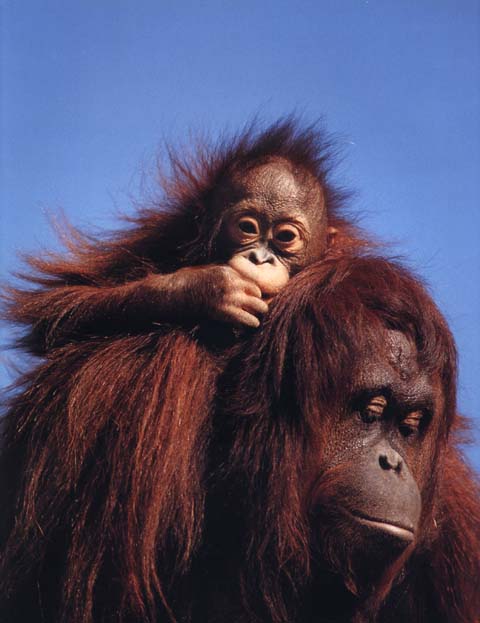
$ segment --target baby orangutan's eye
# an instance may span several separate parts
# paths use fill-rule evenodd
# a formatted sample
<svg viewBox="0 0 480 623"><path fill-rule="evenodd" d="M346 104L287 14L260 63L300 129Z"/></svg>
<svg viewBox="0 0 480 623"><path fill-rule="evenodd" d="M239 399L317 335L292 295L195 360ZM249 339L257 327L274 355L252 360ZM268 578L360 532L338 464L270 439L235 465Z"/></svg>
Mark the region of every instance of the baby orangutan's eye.
<svg viewBox="0 0 480 623"><path fill-rule="evenodd" d="M288 253L298 253L304 246L304 241L300 231L296 226L291 223L282 223L276 227L273 232L273 240L277 248Z"/></svg>
<svg viewBox="0 0 480 623"><path fill-rule="evenodd" d="M238 222L238 227L244 234L253 235L259 235L259 228L258 223L255 218L249 217L242 217Z"/></svg>
<svg viewBox="0 0 480 623"><path fill-rule="evenodd" d="M261 228L259 222L255 217L249 215L245 215L238 218L232 217L227 220L227 231L229 239L234 245L238 245L240 246L252 243L259 237Z"/></svg>

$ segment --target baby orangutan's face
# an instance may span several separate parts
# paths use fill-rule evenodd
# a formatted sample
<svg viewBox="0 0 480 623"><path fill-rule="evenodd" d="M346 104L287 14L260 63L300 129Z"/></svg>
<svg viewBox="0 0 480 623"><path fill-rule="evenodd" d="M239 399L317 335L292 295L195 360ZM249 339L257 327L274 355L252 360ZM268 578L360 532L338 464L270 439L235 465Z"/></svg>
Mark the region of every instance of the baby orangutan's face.
<svg viewBox="0 0 480 623"><path fill-rule="evenodd" d="M269 299L283 288L291 276L322 255L327 246L328 228L322 189L307 172L292 172L292 164L282 161L274 161L254 168L228 183L228 187L219 192L220 197L228 196L230 205L224 209L224 216L220 235L219 246L228 259L228 264L244 277L253 281L261 288L263 298Z"/></svg>

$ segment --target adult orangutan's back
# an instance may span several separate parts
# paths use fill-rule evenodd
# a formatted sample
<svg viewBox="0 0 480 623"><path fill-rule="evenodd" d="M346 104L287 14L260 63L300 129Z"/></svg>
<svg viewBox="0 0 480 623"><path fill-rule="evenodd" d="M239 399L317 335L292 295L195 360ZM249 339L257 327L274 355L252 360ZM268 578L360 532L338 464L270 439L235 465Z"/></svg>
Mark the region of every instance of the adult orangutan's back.
<svg viewBox="0 0 480 623"><path fill-rule="evenodd" d="M1 471L6 487L7 503L2 502L2 516L6 519L2 552L0 607L2 623L33 621L101 621L107 614L121 620L156 620L146 612L133 613L129 603L149 589L162 610L162 582L168 582L176 567L187 566L200 535L204 493L202 483L204 452L209 433L209 411L218 370L212 354L183 332L168 332L120 337L68 346L57 352L24 379L24 390L14 398L6 417ZM153 598L146 595L138 600L151 603Z"/></svg>

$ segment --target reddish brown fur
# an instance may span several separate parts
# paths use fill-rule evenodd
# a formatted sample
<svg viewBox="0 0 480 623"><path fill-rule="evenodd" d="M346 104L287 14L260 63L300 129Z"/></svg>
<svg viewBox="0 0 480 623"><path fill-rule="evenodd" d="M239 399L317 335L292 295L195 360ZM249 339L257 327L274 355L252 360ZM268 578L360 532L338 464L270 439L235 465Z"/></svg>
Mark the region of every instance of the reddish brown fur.
<svg viewBox="0 0 480 623"><path fill-rule="evenodd" d="M211 356L189 337L174 331L166 335L150 334L77 344L56 350L48 361L24 379L25 389L12 404L7 420L3 473L11 496L10 506L16 508L15 525L11 525L1 577L4 594L17 591L27 580L26 592L15 602L17 610L24 606L35 610L36 582L41 586L46 616L65 621L91 621L95 590L109 592L117 582L120 590L110 604L119 606L121 621L134 611L142 620L152 620L153 603L163 594L162 583L175 573L184 573L201 533L204 491L201 479L205 449L209 435L209 411L217 370ZM44 575L45 566L56 565L63 584L60 594L50 594L56 573ZM163 576L159 562L163 551L174 550ZM68 546L58 554L47 549L64 537ZM182 357L172 364L172 354Z"/></svg>
<svg viewBox="0 0 480 623"><path fill-rule="evenodd" d="M396 623L472 623L480 618L480 495L476 479L465 464L456 443L455 432L463 424L455 410L456 351L448 327L425 290L406 271L383 260L346 258L321 263L301 273L277 301L260 333L227 368L226 377L229 387L218 423L223 430L227 421L229 433L220 433L227 451L222 451L220 461L227 468L221 475L227 489L220 489L222 497L230 496L230 512L243 518L235 535L237 548L240 541L243 559L236 570L238 581L243 587L243 608L252 608L245 621L342 621ZM330 422L334 421L333 407L347 391L358 361L372 339L386 327L404 332L417 347L420 366L433 378L439 378L444 404L436 445L431 450L431 471L424 475L422 526L414 547L409 547L402 558L387 571L374 593L354 597L324 575L317 577L322 560L311 555L316 541L333 568L355 593L356 579L350 549L356 538L347 526L337 528L345 531L344 549L338 548L338 535L311 529L311 509L320 508L322 515L341 504L342 479L346 472L341 465L320 474L314 491L305 492L306 460L312 450L320 456L329 446ZM328 548L332 535L334 550ZM230 598L235 601L235 587Z"/></svg>
<svg viewBox="0 0 480 623"><path fill-rule="evenodd" d="M222 185L243 171L276 158L289 161L293 167L309 173L319 184L323 192L329 225L338 229L334 249L341 251L366 244L360 233L343 214L348 194L332 184L330 174L334 158L332 143L327 135L314 127L302 129L295 120L287 119L260 131L253 125L237 136L212 146L199 145L195 153L182 156L170 151L170 177L161 177L161 197L153 206L138 210L137 215L127 219L131 227L108 238L88 237L71 228L62 236L70 254L53 254L27 257L33 271L23 277L37 289L22 290L14 289L6 292L7 315L10 320L28 328L22 343L33 353L42 354L72 339L83 339L114 333L151 328L153 318L147 301L132 301L130 297L135 296L135 283L152 273L171 273L183 267L205 265L219 260L215 244L221 225L221 205L214 199ZM174 309L171 315L176 320Z"/></svg>
<svg viewBox="0 0 480 623"><path fill-rule="evenodd" d="M214 496L223 485L216 465L229 431L212 432L211 404L224 360L209 330L204 334L171 325L156 326L151 315L132 315L122 306L131 285L151 272L171 272L183 266L200 265L215 258L215 227L219 217L212 212L211 196L221 181L243 167L277 155L305 168L320 181L326 198L330 224L340 228L339 250L363 244L340 214L342 196L328 184L327 146L319 133L299 130L288 121L259 134L252 130L213 151L203 150L187 163L172 155L172 174L161 203L131 219L132 228L106 241L71 235L70 255L30 259L34 289L10 291L7 316L27 329L20 345L44 359L20 381L6 416L2 475L8 513L1 513L4 522L0 598L6 621L43 620L70 623L190 620L250 621L254 610L267 620L292 622L307 579L315 576L309 551L311 543L300 477L300 462L312 432L319 443L329 432L318 425L320 415L315 390L327 399L329 388L341 386L356 350L341 345L348 329L360 346L377 323L397 322L402 331L424 330L429 339L422 351L427 365L438 371L435 357L446 353L442 382L447 401L446 421L453 419L454 357L448 331L432 304L415 282L396 270L374 268L375 282L365 278L364 296L369 287L385 308L365 316L357 328L354 302L365 266L349 280L350 264L332 262L294 279L251 347L234 360L225 377L239 386L229 406L240 406L218 416L240 421L228 463L227 488L248 484L246 517L224 519L224 501ZM454 466L465 468L453 444L441 441L436 466L447 456L443 479L432 485L432 498L437 500L442 529L436 536L425 530L424 558L405 581L412 610L428 600L421 565L432 566L433 605L448 622L471 623L474 600L469 576L478 572L478 502L471 477ZM228 569L214 545L224 534L233 543ZM224 602L239 580L245 599L236 602L232 616ZM299 418L292 393L286 390L285 375L291 373L301 409ZM207 568L219 584L213 588L204 576ZM411 308L405 302L406 292L418 294ZM283 417L271 419L270 408L279 406ZM214 466L212 477L206 478L206 460ZM299 334L293 350L290 338L295 329ZM316 320L312 323L303 317L307 308ZM243 551L232 536L237 535L247 548ZM336 297L340 285L349 296ZM305 364L300 371L295 363L299 356Z"/></svg>
<svg viewBox="0 0 480 623"><path fill-rule="evenodd" d="M156 323L149 289L139 290L135 285L151 273L169 273L185 266L201 265L217 260L215 243L221 221L213 197L223 182L251 167L278 157L307 172L321 184L330 224L339 229L337 249L363 244L354 227L340 214L345 195L329 182L332 148L327 136L313 128L301 129L295 121L286 119L260 132L254 125L236 137L212 147L199 147L193 156L170 153L171 177L162 180L163 194L158 202L129 219L131 227L105 239L87 237L72 229L63 236L69 253L29 257L31 272L24 276L31 288L6 291L6 317L25 328L18 346L45 359L19 381L6 416L2 473L7 497L0 593L11 596L16 620L32 617L21 609L41 610L47 619L80 623L102 620L102 599L111 620L153 620L157 605L168 614L169 606L163 595L171 577L186 574L201 533L205 492L203 482L204 448L209 438L209 411L225 342L225 332L192 326L175 328L175 309L171 325Z"/></svg>
<svg viewBox="0 0 480 623"><path fill-rule="evenodd" d="M276 302L262 330L233 357L220 388L223 397L213 430L209 411L219 370L209 351L179 330L88 341L56 349L42 366L25 379L25 390L15 399L8 416L3 470L12 498L17 498L16 522L9 540L2 575L3 597L10 592L16 612L7 621L33 620L41 606L46 621L155 621L162 620L283 622L335 620L331 612L346 605L341 621L396 623L472 623L479 607L476 581L480 568L480 506L477 488L455 445L452 429L460 424L455 413L455 350L448 328L426 292L406 272L381 260L337 258L320 264L298 275ZM328 447L329 405L347 384L363 345L383 326L404 331L417 346L423 368L441 380L445 404L438 441L432 457L432 478L424 493L423 529L415 548L386 573L376 592L366 598L347 597L334 584L323 591L317 574L318 560L312 559L313 536L309 524L312 501L331 500L341 488L341 474L328 469L308 495L303 485L304 459L311 447ZM348 547L342 555L332 552L333 562L346 578L350 574ZM315 535L328 548L328 533ZM206 458L211 463L205 479ZM41 605L34 600L41 593Z"/></svg>

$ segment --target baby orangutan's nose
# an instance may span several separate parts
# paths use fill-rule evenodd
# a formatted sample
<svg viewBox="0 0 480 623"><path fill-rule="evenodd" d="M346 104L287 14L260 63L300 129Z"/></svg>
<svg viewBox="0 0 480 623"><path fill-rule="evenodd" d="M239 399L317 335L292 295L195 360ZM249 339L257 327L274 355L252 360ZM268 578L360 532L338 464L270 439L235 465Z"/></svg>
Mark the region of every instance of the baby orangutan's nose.
<svg viewBox="0 0 480 623"><path fill-rule="evenodd" d="M252 250L248 253L247 257L253 264L258 265L267 263L272 265L275 261L275 257L272 252L264 247L260 247Z"/></svg>

